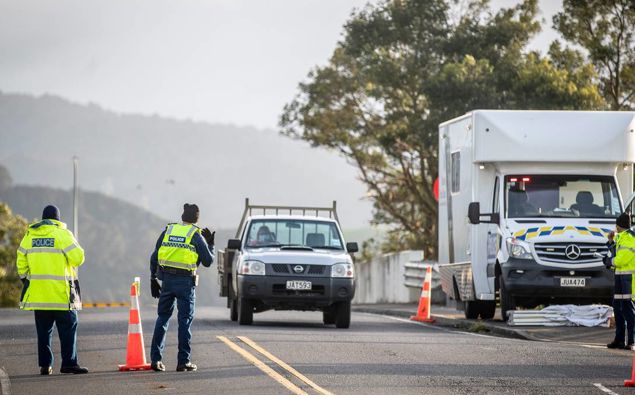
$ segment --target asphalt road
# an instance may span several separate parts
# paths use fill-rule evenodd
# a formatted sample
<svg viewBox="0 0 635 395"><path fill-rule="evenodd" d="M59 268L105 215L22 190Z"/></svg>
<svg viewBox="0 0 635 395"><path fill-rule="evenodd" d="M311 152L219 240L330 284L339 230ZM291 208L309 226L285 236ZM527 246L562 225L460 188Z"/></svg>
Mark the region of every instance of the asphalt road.
<svg viewBox="0 0 635 395"><path fill-rule="evenodd" d="M193 361L199 365L199 372L176 373L176 321L172 320L165 359L167 372L117 372L117 365L124 362L127 325L127 309L90 309L81 312L78 343L80 363L92 370L89 375L73 376L59 375L59 344L55 341L56 363L54 376L38 376L35 332L32 313L0 309L0 365L9 376L11 394L46 395L86 394L151 394L174 393L189 394L249 394L270 395L299 393L316 394L572 394L635 393L635 389L623 388L623 380L630 376L633 353L567 344L536 342L487 336L430 327L399 319L360 313L354 314L351 329L345 330L322 326L320 313L286 312L269 312L255 315L255 325L250 327L239 326L228 319L228 311L223 308L203 308L198 310L193 330ZM142 309L144 336L148 355L154 314L150 308ZM7 381L0 373L0 381L7 393Z"/></svg>

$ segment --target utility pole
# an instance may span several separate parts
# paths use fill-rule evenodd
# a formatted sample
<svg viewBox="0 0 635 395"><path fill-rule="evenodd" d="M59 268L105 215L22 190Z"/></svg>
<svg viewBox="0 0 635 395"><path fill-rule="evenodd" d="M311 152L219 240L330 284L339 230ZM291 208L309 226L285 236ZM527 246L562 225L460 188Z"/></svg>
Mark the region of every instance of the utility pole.
<svg viewBox="0 0 635 395"><path fill-rule="evenodd" d="M74 235L77 240L79 239L78 220L78 187L78 157L73 155L73 231Z"/></svg>

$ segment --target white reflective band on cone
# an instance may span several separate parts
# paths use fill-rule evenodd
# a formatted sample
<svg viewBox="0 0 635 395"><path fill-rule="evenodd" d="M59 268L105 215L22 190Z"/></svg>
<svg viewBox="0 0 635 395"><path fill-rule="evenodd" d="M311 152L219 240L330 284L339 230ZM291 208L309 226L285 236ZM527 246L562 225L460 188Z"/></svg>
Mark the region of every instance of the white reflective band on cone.
<svg viewBox="0 0 635 395"><path fill-rule="evenodd" d="M430 296L430 291L422 291L421 293L421 297L425 297L429 298Z"/></svg>
<svg viewBox="0 0 635 395"><path fill-rule="evenodd" d="M131 296L130 309L133 310L139 310L139 304L138 297L134 296Z"/></svg>
<svg viewBox="0 0 635 395"><path fill-rule="evenodd" d="M128 333L131 334L142 333L141 328L141 324L129 324L128 329Z"/></svg>

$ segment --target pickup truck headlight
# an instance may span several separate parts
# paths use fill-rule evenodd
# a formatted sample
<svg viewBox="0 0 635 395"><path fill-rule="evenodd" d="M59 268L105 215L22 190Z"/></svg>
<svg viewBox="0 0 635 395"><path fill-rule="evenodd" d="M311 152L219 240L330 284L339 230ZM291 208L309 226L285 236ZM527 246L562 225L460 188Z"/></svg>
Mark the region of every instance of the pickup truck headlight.
<svg viewBox="0 0 635 395"><path fill-rule="evenodd" d="M519 240L515 238L508 238L506 241L509 255L514 258L523 259L533 259L533 258L529 244L523 241Z"/></svg>
<svg viewBox="0 0 635 395"><path fill-rule="evenodd" d="M265 264L260 261L251 260L247 260L240 263L238 269L238 274L247 275L265 275Z"/></svg>
<svg viewBox="0 0 635 395"><path fill-rule="evenodd" d="M354 278L354 266L349 263L337 263L332 266L331 277L344 278Z"/></svg>

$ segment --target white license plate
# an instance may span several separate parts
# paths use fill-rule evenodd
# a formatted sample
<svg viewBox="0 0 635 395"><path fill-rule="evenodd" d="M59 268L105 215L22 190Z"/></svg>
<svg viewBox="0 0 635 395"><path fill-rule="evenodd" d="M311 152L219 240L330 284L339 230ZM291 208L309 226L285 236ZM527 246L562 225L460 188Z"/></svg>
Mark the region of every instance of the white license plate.
<svg viewBox="0 0 635 395"><path fill-rule="evenodd" d="M291 290L311 290L312 288L312 283L309 281L287 281L286 284L286 289Z"/></svg>
<svg viewBox="0 0 635 395"><path fill-rule="evenodd" d="M573 277L566 277L560 279L560 285L564 287L584 287L586 284L586 280L585 278Z"/></svg>

